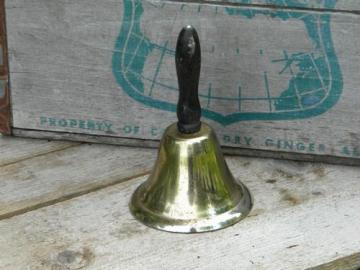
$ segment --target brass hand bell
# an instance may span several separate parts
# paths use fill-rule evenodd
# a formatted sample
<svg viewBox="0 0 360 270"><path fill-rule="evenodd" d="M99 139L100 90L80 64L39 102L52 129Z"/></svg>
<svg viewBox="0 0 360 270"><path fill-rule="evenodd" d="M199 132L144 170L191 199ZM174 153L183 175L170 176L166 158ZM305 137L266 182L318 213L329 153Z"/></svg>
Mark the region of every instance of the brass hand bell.
<svg viewBox="0 0 360 270"><path fill-rule="evenodd" d="M243 219L250 211L252 207L252 200L249 191L245 185L240 182L236 182L227 165L220 148L216 135L210 126L200 121L201 109L198 97L198 86L200 74L201 57L200 44L196 30L191 26L186 26L180 33L178 38L175 57L179 88L179 99L177 109L178 122L171 125L166 129L160 144L157 160L150 177L134 192L130 204L130 209L134 217L146 225L160 230L183 233L203 232L221 229L231 225Z"/></svg>

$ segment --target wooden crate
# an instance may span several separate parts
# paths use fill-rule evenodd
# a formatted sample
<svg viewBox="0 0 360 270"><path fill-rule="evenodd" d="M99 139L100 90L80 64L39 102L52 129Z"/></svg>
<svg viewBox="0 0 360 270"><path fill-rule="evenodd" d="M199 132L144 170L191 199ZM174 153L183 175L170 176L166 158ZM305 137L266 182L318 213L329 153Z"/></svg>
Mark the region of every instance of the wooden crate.
<svg viewBox="0 0 360 270"><path fill-rule="evenodd" d="M202 70L199 90L204 120L214 127L225 150L229 153L360 164L360 85L358 73L360 69L360 2L353 0L258 0L193 2L144 0L7 0L5 4L8 46L7 54L4 30L2 24L3 66L0 73L4 86L0 92L1 128L3 133L29 137L75 140L155 147L165 127L176 120L177 85L174 62L174 49L178 33L185 24L192 24L198 30L202 47ZM7 55L9 60L11 104L7 86Z"/></svg>

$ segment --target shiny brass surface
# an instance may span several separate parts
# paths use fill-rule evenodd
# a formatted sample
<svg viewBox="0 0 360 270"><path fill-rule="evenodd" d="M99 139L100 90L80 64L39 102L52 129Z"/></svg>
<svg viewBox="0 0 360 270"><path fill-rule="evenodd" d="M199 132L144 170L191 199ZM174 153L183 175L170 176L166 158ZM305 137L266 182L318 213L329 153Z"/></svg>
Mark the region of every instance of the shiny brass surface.
<svg viewBox="0 0 360 270"><path fill-rule="evenodd" d="M176 123L170 126L166 130L162 139L156 163L151 175L133 194L130 204L130 209L132 213L139 221L153 228L173 232L187 233L211 231L227 227L237 222L246 216L252 208L252 200L249 192L245 185L236 181L229 170L221 151L215 132L206 124L202 122L200 131L190 134L179 133Z"/></svg>

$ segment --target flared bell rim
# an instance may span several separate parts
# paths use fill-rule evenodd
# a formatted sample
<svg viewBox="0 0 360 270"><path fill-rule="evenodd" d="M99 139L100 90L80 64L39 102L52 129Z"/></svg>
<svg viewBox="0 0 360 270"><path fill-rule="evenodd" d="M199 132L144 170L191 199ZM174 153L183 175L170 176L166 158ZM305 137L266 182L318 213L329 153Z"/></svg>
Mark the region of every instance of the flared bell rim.
<svg viewBox="0 0 360 270"><path fill-rule="evenodd" d="M130 211L135 218L143 224L149 227L162 231L187 234L192 233L201 233L215 231L223 229L236 224L246 217L250 212L253 206L253 198L248 188L244 184L239 183L243 191L243 195L236 205L231 209L222 213L209 216L199 219L178 219L170 218L160 213L156 213L145 207L140 200L142 185L137 188L133 194L129 204Z"/></svg>

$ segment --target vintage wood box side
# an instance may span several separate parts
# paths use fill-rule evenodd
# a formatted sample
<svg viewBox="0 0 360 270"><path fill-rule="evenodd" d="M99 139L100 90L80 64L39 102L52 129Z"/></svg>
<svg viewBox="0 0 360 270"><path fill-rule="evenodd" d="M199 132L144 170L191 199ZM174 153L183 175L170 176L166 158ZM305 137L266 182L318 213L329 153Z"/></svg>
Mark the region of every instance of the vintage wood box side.
<svg viewBox="0 0 360 270"><path fill-rule="evenodd" d="M12 134L11 133L11 122L10 101L10 97L8 81L8 59L6 35L5 10L5 5L4 0L0 0L0 58L1 56L0 63L0 133L8 135Z"/></svg>
<svg viewBox="0 0 360 270"><path fill-rule="evenodd" d="M174 109L177 93L173 59L173 48L179 29L186 23L192 23L199 31L203 46L203 72L201 86L201 101L204 108L204 120L216 128L222 144L231 153L249 153L275 156L319 160L360 160L359 144L360 118L355 109L359 104L358 91L359 79L355 71L359 69L359 1L264 1L256 0L222 4L172 2L148 0L101 1L95 0L73 2L37 0L30 3L24 0L6 1L9 33L9 47L14 121L13 135L153 146L157 143L164 128L176 119Z"/></svg>

